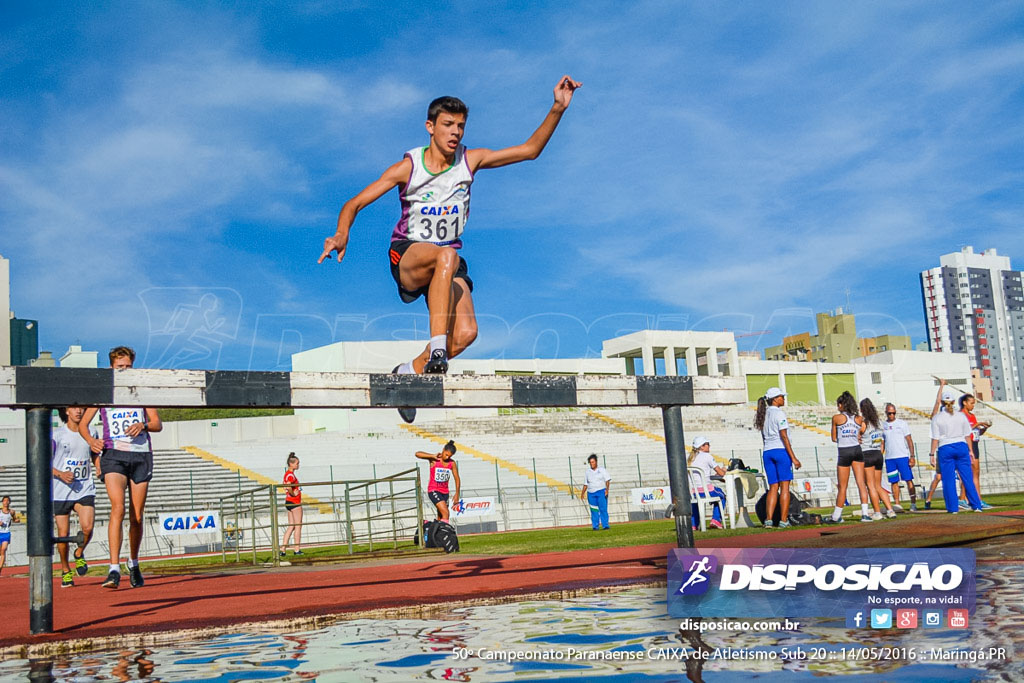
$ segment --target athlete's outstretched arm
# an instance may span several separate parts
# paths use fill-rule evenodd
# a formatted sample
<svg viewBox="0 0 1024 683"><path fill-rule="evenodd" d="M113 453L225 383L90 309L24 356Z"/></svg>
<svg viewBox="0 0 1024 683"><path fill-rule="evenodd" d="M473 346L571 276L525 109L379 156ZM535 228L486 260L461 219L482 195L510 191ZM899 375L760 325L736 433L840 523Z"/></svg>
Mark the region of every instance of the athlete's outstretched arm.
<svg viewBox="0 0 1024 683"><path fill-rule="evenodd" d="M393 188L406 182L411 172L411 161L404 158L387 169L380 178L369 185L356 195L345 203L339 215L336 234L326 239L324 245L324 251L318 260L318 264L329 258L334 251L338 252L337 261L342 261L347 245L350 229L358 212L381 197Z"/></svg>
<svg viewBox="0 0 1024 683"><path fill-rule="evenodd" d="M562 77L554 90L554 103L539 128L522 144L500 150L476 149L468 151L468 160L472 171L488 168L494 168L537 158L545 147L559 123L564 111L569 107L575 90L583 84L573 80L567 75Z"/></svg>

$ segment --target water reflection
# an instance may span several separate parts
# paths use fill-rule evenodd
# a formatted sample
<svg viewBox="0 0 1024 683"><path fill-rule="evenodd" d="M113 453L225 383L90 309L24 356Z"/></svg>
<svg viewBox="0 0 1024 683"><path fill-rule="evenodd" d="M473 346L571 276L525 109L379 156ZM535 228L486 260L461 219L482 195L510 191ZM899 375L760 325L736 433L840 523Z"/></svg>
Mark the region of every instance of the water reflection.
<svg viewBox="0 0 1024 683"><path fill-rule="evenodd" d="M662 589L636 589L557 602L537 601L449 609L427 619L355 620L304 633L242 633L172 646L107 652L48 660L13 660L0 663L0 680L221 682L236 681L407 681L412 680L541 682L578 678L619 681L731 680L740 675L779 680L832 676L863 680L1024 680L1024 667L1013 655L1024 652L1024 568L998 562L978 567L978 609L969 630L850 630L837 626L835 621L813 620L803 623L799 631L759 633L677 631L678 621L668 617ZM974 651L1005 647L1009 658L989 661L928 661L910 654L942 650ZM730 650L751 655L740 658L700 658L691 654ZM892 647L895 656L880 660L865 656L867 647Z"/></svg>

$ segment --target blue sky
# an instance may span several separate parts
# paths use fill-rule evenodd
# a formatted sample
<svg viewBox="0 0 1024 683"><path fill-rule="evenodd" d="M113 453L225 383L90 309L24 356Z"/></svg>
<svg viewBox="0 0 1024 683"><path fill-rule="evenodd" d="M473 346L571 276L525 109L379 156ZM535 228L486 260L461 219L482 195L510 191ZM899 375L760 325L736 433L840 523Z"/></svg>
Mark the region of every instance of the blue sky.
<svg viewBox="0 0 1024 683"><path fill-rule="evenodd" d="M245 4L138 2L5 6L0 23L0 253L12 260L12 307L19 316L41 320L41 347L59 353L75 342L102 351L117 343L132 343L148 366L286 369L290 353L334 340L426 338L425 305L400 303L389 275L386 248L399 205L393 193L359 215L344 264L315 264L343 202L411 148L425 143L425 106L434 96L451 93L468 101L467 145L497 147L520 143L541 122L563 72L585 83L540 160L478 175L464 253L474 280L482 333L470 357L598 356L602 339L644 327L773 332L741 339L741 348L764 348L787 334L813 329L813 311L851 304L862 333L903 333L924 339L918 273L961 246L996 247L1024 269L1024 6L1017 2L731 3L277 3L253 10Z"/></svg>

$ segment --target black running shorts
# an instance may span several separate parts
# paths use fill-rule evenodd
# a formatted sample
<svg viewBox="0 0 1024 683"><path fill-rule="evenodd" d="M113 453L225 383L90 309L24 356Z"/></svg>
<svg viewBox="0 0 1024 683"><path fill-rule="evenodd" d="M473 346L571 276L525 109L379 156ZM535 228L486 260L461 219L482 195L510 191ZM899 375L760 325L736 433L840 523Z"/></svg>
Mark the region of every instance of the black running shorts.
<svg viewBox="0 0 1024 683"><path fill-rule="evenodd" d="M863 462L864 458L861 446L856 446L840 447L838 450L838 467L850 467L853 462Z"/></svg>
<svg viewBox="0 0 1024 683"><path fill-rule="evenodd" d="M438 491L429 491L428 496L429 500L436 505L441 502L447 503L449 499L449 493L442 493Z"/></svg>
<svg viewBox="0 0 1024 683"><path fill-rule="evenodd" d="M419 242L412 240L396 240L391 242L389 249L389 259L391 266L391 273L396 284L402 301L406 303L412 303L421 296L426 296L429 287L423 287L414 291L410 291L403 288L400 281L400 271L399 264L401 259L410 246ZM468 267L466 261L460 256L459 264L454 277L463 279L471 292L474 288L473 281L468 275Z"/></svg>
<svg viewBox="0 0 1024 683"><path fill-rule="evenodd" d="M864 450L862 455L863 455L864 468L874 468L880 470L884 469L884 458L882 452L879 450Z"/></svg>
<svg viewBox="0 0 1024 683"><path fill-rule="evenodd" d="M91 495L85 496L77 500L65 501L53 501L53 514L56 516L66 516L70 515L76 505L81 505L85 507L95 507L95 497Z"/></svg>
<svg viewBox="0 0 1024 683"><path fill-rule="evenodd" d="M110 473L116 473L124 475L134 483L139 484L150 481L153 473L153 452L136 452L111 449L105 449L102 454L100 461L100 468L104 477Z"/></svg>

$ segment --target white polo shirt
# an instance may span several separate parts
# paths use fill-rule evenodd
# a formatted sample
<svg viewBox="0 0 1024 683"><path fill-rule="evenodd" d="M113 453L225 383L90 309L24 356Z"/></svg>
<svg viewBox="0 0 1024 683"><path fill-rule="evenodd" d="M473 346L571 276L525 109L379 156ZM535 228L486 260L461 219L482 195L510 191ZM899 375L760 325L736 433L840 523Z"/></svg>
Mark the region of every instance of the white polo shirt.
<svg viewBox="0 0 1024 683"><path fill-rule="evenodd" d="M941 409L931 420L931 438L938 440L939 447L960 442L966 443L966 439L971 432L971 427L967 418L962 412L958 411L951 415L945 409Z"/></svg>
<svg viewBox="0 0 1024 683"><path fill-rule="evenodd" d="M902 458L909 458L910 453L906 438L910 433L908 424L903 419L896 419L890 422L885 422L883 425L885 444L885 459L890 460Z"/></svg>
<svg viewBox="0 0 1024 683"><path fill-rule="evenodd" d="M770 450L784 448L785 446L780 434L782 430L788 429L788 422L785 412L780 408L776 406L769 406L766 413L762 433L764 445L762 449L766 451Z"/></svg>
<svg viewBox="0 0 1024 683"><path fill-rule="evenodd" d="M611 478L604 467L591 468L588 463L585 473L585 483L588 493L596 492L600 490L604 490L606 483L611 481Z"/></svg>

